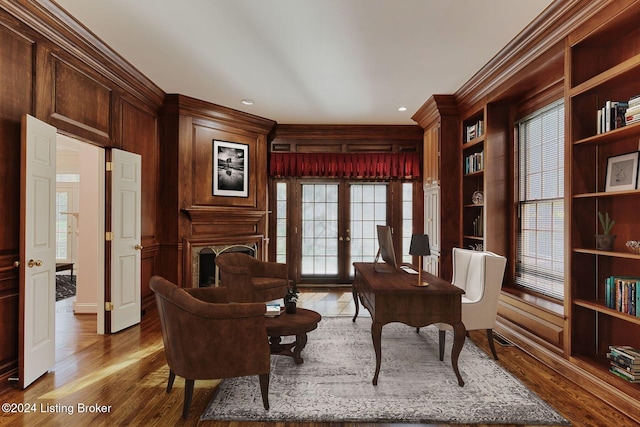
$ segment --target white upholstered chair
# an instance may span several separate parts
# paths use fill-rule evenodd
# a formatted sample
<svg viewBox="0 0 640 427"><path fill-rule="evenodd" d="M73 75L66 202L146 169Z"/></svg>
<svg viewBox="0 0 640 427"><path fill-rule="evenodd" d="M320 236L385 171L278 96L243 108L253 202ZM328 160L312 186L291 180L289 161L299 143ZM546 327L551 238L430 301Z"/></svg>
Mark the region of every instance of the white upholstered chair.
<svg viewBox="0 0 640 427"><path fill-rule="evenodd" d="M466 292L462 297L462 320L467 331L472 330L485 330L491 351L495 360L499 360L493 343L493 329L496 322L498 302L506 265L506 258L490 252L482 252L458 248L453 248L452 252L453 258L453 278L452 283ZM452 329L451 325L439 323L439 350L440 360L443 360L446 331Z"/></svg>

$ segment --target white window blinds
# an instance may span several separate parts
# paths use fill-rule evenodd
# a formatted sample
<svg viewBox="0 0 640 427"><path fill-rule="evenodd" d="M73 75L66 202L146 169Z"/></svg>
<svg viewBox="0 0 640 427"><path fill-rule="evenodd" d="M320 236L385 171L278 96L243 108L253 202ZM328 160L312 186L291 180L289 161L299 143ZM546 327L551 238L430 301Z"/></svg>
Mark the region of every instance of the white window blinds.
<svg viewBox="0 0 640 427"><path fill-rule="evenodd" d="M519 226L517 242L516 277L515 284L557 299L563 299L564 295L564 140L564 105L562 101L558 101L534 113L517 123L517 134L518 170L516 178L518 185L518 204Z"/></svg>

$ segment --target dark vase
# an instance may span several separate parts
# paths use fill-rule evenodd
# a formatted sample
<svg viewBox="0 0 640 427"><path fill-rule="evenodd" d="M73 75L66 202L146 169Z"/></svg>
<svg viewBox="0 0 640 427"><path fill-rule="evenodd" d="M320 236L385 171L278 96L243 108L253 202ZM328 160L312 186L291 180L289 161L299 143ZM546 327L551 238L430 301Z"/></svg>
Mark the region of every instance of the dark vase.
<svg viewBox="0 0 640 427"><path fill-rule="evenodd" d="M596 235L596 249L607 251L612 251L613 249L614 243L616 236L617 235L606 234L604 235Z"/></svg>
<svg viewBox="0 0 640 427"><path fill-rule="evenodd" d="M285 309L286 313L291 314L295 314L296 312L296 303L294 302L286 302L285 305Z"/></svg>

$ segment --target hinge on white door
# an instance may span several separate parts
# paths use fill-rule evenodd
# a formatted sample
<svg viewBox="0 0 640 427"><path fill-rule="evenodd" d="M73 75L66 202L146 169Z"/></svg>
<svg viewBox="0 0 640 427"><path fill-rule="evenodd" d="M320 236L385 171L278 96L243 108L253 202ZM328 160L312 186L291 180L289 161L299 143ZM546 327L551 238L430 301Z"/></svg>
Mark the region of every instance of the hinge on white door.
<svg viewBox="0 0 640 427"><path fill-rule="evenodd" d="M110 161L107 161L105 165L105 170L109 172L114 170L114 163Z"/></svg>
<svg viewBox="0 0 640 427"><path fill-rule="evenodd" d="M111 302L105 302L105 311L113 311L114 307L113 303Z"/></svg>
<svg viewBox="0 0 640 427"><path fill-rule="evenodd" d="M113 232L105 232L105 240L108 241L113 241L114 236Z"/></svg>

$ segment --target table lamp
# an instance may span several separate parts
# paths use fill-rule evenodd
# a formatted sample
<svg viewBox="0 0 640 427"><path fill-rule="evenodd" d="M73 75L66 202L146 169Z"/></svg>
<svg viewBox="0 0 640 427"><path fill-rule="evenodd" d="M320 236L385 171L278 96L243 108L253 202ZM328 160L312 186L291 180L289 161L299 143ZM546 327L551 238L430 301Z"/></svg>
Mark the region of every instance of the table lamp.
<svg viewBox="0 0 640 427"><path fill-rule="evenodd" d="M413 285L418 286L427 286L429 283L422 281L423 262L423 256L427 256L431 255L430 250L429 238L427 234L413 234L411 240L409 252L410 255L418 256L419 261L418 276L418 281Z"/></svg>

